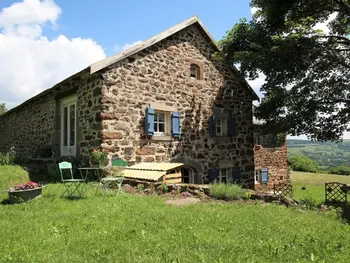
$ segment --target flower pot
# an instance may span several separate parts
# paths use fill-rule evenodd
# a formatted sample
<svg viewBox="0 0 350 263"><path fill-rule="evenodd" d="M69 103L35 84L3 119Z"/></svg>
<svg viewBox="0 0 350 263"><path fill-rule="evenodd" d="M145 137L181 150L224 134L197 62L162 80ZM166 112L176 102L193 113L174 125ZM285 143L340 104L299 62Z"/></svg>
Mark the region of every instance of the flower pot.
<svg viewBox="0 0 350 263"><path fill-rule="evenodd" d="M33 189L21 190L15 190L14 188L10 188L7 190L9 197L9 201L12 203L25 202L41 197L42 193L42 188L43 190L44 186L41 186Z"/></svg>

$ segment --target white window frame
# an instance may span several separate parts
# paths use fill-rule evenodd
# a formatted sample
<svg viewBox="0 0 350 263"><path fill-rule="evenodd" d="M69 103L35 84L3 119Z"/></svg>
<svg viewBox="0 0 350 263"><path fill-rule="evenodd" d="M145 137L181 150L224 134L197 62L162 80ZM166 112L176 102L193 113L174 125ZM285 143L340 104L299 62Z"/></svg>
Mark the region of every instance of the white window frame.
<svg viewBox="0 0 350 263"><path fill-rule="evenodd" d="M254 144L257 145L261 145L262 138L261 137L259 134L256 134L254 137Z"/></svg>
<svg viewBox="0 0 350 263"><path fill-rule="evenodd" d="M260 183L261 181L261 169L255 169L254 174L254 179L255 183Z"/></svg>
<svg viewBox="0 0 350 263"><path fill-rule="evenodd" d="M76 156L77 136L77 98L75 95L63 99L61 100L60 107L61 117L60 115L61 121L60 119L61 124L60 133L60 144L61 156ZM74 145L70 145L71 137L70 139L71 133L71 124L70 120L71 114L70 108L74 105L74 121L75 119L74 126ZM64 109L67 108L67 135L66 133L67 139L67 145L64 145L64 135L65 131L64 126Z"/></svg>
<svg viewBox="0 0 350 263"><path fill-rule="evenodd" d="M184 174L182 178L182 183L185 183L185 178L188 178L188 184L194 184L194 173L192 169L185 168L187 171L188 169L188 176L184 176Z"/></svg>
<svg viewBox="0 0 350 263"><path fill-rule="evenodd" d="M154 135L157 136L163 136L167 135L168 123L168 117L166 112L160 111L155 111L154 124L157 128L158 129L154 129ZM164 124L164 132L160 132L159 129L159 124ZM159 119L159 115L160 115L163 114L164 116L164 122L160 122Z"/></svg>
<svg viewBox="0 0 350 263"><path fill-rule="evenodd" d="M191 64L190 67L190 77L193 79L195 79L199 80L200 76L200 67L196 64Z"/></svg>
<svg viewBox="0 0 350 263"><path fill-rule="evenodd" d="M224 134L224 130L223 132L224 127L223 122L223 118L219 118L221 117L217 118L215 126L216 135L219 136L223 136ZM218 132L217 131L218 126L220 129L220 133Z"/></svg>
<svg viewBox="0 0 350 263"><path fill-rule="evenodd" d="M223 178L227 179L225 183L229 183L229 180L231 172L232 171L231 168L219 168L219 177L217 179L217 183L221 183L223 182ZM227 174L224 174L224 170L225 172Z"/></svg>

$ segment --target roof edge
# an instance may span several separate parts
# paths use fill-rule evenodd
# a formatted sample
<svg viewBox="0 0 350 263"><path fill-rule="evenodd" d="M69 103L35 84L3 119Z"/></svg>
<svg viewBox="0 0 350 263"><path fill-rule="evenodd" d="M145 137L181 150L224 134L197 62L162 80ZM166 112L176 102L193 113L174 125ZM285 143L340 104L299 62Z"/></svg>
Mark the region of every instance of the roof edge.
<svg viewBox="0 0 350 263"><path fill-rule="evenodd" d="M114 55L97 62L90 65L90 73L92 74L105 68L126 58L153 45L180 31L196 23L197 23L205 33L217 50L220 51L218 44L203 24L199 19L198 16L193 16L166 30L157 35L150 38L124 51L118 53Z"/></svg>
<svg viewBox="0 0 350 263"><path fill-rule="evenodd" d="M137 53L157 43L178 32L192 25L197 23L204 32L217 51L221 51L220 47L218 46L217 42L209 32L205 26L201 21L197 15L195 15L164 31L159 34L152 37L124 51L118 53L114 55L97 62L90 65L90 75L101 70L128 57ZM253 97L253 100L261 101L259 97L246 80L242 76L242 84L246 86L252 93ZM239 74L238 70L234 65L232 67L234 71Z"/></svg>

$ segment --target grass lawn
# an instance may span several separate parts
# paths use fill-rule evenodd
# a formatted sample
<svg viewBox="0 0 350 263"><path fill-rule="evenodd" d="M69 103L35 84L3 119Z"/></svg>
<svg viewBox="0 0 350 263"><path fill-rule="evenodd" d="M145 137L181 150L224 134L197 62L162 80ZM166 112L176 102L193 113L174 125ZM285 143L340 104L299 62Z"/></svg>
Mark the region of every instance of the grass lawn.
<svg viewBox="0 0 350 263"><path fill-rule="evenodd" d="M78 200L59 199L63 189L59 184L52 184L45 187L43 198L25 204L7 205L0 205L0 262L154 262L326 262L348 262L350 255L350 227L342 223L333 216L322 213L294 210L281 206L266 204L251 204L217 202L201 203L190 206L175 206L165 205L163 196L138 196L134 195L104 196L88 193L86 199ZM26 173L18 167L0 167L0 190L13 184L27 181ZM0 200L6 198L6 192L0 192Z"/></svg>
<svg viewBox="0 0 350 263"><path fill-rule="evenodd" d="M347 184L350 184L350 176L335 175L325 174L310 173L298 172L292 171L291 173L292 181L294 186L293 193L294 198L299 200L306 197L311 197L316 200L317 203L323 203L325 200L325 182L339 182ZM306 191L301 189L302 185L306 187ZM348 199L350 202L350 195L348 195Z"/></svg>

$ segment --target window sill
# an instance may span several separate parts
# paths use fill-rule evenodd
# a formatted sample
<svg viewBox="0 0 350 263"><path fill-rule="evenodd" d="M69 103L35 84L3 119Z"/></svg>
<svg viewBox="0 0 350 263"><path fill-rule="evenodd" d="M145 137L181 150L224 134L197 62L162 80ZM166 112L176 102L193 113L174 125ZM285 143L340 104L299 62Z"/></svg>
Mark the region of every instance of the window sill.
<svg viewBox="0 0 350 263"><path fill-rule="evenodd" d="M194 84L204 84L204 80L203 79L199 79L190 77L188 77L188 81Z"/></svg>
<svg viewBox="0 0 350 263"><path fill-rule="evenodd" d="M152 137L152 141L171 141L174 139L170 136L156 136L156 135Z"/></svg>
<svg viewBox="0 0 350 263"><path fill-rule="evenodd" d="M224 139L234 138L232 136L224 135L217 135L213 137L212 138L220 140L226 140Z"/></svg>

